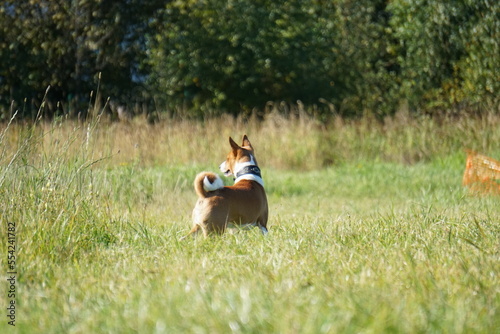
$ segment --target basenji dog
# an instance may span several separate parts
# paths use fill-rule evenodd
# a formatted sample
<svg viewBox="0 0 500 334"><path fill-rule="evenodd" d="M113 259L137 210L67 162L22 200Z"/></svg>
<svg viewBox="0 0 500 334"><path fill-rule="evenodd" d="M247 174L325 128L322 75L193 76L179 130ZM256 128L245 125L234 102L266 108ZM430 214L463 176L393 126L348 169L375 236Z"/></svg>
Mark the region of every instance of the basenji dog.
<svg viewBox="0 0 500 334"><path fill-rule="evenodd" d="M248 228L256 225L265 236L268 232L267 228L268 214L268 204L261 173L254 154L254 150L247 136L244 134L241 147L230 136L229 141L231 149L226 159L219 167L225 176L235 176L235 182L233 186L224 186L222 179L217 175L211 172L201 172L195 177L194 188L199 198L192 212L193 226L188 235L182 238L202 232L206 236L213 234L223 234L228 227Z"/></svg>

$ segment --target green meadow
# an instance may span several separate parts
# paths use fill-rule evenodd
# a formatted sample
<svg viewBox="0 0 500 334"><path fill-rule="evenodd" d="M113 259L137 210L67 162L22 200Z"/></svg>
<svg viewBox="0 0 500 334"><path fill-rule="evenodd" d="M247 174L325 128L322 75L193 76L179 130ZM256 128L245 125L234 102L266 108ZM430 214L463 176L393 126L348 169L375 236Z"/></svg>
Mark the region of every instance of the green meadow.
<svg viewBox="0 0 500 334"><path fill-rule="evenodd" d="M31 124L3 123L0 134L0 203L2 276L8 278L7 254L15 254L15 298L9 297L10 283L4 278L0 295L2 313L0 333L494 333L500 331L500 196L474 195L461 185L467 148L500 158L500 116L490 115L438 119L401 113L382 121L367 116L357 120L337 118L324 125L302 115L286 117L271 113L263 119L223 117L201 121L165 119L153 126L139 120L128 123L113 123L103 120L80 123L64 120ZM190 230L190 215L196 199L192 184L196 173L207 169L215 172L229 150L228 135L240 141L242 134L249 134L262 170L270 205L269 236L263 237L258 229L232 232L219 237L178 240ZM15 299L15 326L9 325L8 306ZM9 240L8 226L15 226L15 242ZM8 252L13 243L16 252Z"/></svg>

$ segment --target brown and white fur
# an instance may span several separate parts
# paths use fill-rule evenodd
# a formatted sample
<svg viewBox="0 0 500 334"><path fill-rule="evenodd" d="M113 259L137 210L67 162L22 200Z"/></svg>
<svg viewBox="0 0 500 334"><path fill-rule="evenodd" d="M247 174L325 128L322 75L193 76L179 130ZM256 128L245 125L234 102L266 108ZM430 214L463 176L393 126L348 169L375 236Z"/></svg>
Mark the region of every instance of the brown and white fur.
<svg viewBox="0 0 500 334"><path fill-rule="evenodd" d="M246 228L257 225L263 234L267 235L268 205L264 185L254 154L254 150L246 134L242 141L242 146L237 145L232 138L228 138L231 148L226 160L220 166L220 170L227 176L235 176L235 182L233 186L224 186L221 178L216 174L209 172L202 172L197 175L194 182L194 188L199 198L193 210L193 226L188 235L198 234L201 230L205 236L212 234L223 234L228 227L235 227Z"/></svg>

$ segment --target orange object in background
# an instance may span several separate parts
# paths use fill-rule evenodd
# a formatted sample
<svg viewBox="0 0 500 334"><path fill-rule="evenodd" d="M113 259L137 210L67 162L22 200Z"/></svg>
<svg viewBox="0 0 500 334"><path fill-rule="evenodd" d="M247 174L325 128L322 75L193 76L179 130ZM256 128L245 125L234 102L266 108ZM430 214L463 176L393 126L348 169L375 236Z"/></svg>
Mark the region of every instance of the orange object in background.
<svg viewBox="0 0 500 334"><path fill-rule="evenodd" d="M471 150L467 150L467 154L466 167L463 178L463 185L467 186L471 191L482 194L496 194L500 195L500 162L492 158L485 156Z"/></svg>

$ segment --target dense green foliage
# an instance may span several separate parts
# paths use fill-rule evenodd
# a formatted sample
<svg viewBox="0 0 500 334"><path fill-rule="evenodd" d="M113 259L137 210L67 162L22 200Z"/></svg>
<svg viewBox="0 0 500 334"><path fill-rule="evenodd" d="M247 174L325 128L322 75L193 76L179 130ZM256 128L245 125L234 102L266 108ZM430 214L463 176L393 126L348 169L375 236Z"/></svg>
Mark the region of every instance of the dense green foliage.
<svg viewBox="0 0 500 334"><path fill-rule="evenodd" d="M147 74L143 70L141 63L145 57L145 35L149 28L148 22L164 1L116 0L87 0L65 1L31 0L1 1L0 13L0 110L8 108L11 101L15 101L20 109L26 113L37 111L43 99L47 86L51 86L46 99L46 112L56 112L73 113L83 112L88 103L90 92L100 86L101 92L116 99L124 99L131 100L141 98L145 91L137 90L140 86L140 79ZM102 80L98 79L102 72Z"/></svg>
<svg viewBox="0 0 500 334"><path fill-rule="evenodd" d="M393 14L391 24L400 47L398 54L402 70L401 74L404 94L413 104L423 107L445 107L472 104L491 104L498 101L498 93L500 86L500 4L496 1L477 1L473 0L451 1L407 0L405 1L394 1L389 8Z"/></svg>
<svg viewBox="0 0 500 334"><path fill-rule="evenodd" d="M498 107L500 82L500 4L496 1L481 0L437 1L427 0L297 1L243 0L221 1L208 0L156 1L77 0L73 1L22 0L0 2L0 110L5 118L12 102L27 113L38 108L48 85L52 86L46 100L50 113L75 113L84 111L90 91L99 88L100 96L123 102L154 101L160 110L185 110L196 114L212 109L236 113L256 107L262 110L268 101L301 102L309 106L316 105L323 114L358 115L367 110L379 115L391 114L406 101L412 110L428 111L472 108L482 110Z"/></svg>

